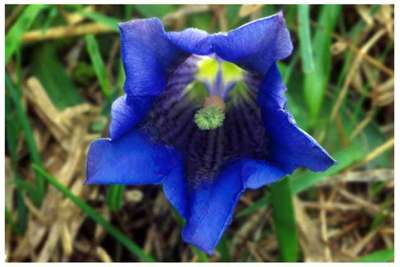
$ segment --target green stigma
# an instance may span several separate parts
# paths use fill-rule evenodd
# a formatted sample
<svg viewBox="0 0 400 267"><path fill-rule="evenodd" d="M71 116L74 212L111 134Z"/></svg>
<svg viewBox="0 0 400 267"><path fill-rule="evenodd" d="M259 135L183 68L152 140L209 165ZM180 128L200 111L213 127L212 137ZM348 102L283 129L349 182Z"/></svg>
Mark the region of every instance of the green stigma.
<svg viewBox="0 0 400 267"><path fill-rule="evenodd" d="M209 106L209 107L201 109L196 113L194 118L197 125L200 130L210 130L215 129L221 126L222 126L225 116L224 112L220 109L213 106Z"/></svg>

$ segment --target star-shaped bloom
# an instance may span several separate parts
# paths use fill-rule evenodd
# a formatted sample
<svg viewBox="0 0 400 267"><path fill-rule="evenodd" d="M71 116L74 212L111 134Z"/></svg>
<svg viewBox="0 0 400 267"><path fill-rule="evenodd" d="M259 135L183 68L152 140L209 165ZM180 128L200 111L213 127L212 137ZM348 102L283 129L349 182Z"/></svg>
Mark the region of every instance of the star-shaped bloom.
<svg viewBox="0 0 400 267"><path fill-rule="evenodd" d="M322 147L309 135L298 127L290 112L286 109L285 86L282 81L276 62L289 56L293 48L282 12L272 16L251 22L227 33L208 34L207 32L192 28L179 32L165 32L161 21L156 18L135 20L120 24L122 57L126 78L124 86L125 94L113 102L111 113L110 138L97 140L92 143L88 155L86 183L101 184L162 184L165 196L186 221L182 234L183 240L211 254L231 221L239 198L247 188L254 189L276 181L302 166L314 171L323 171L336 163Z"/></svg>

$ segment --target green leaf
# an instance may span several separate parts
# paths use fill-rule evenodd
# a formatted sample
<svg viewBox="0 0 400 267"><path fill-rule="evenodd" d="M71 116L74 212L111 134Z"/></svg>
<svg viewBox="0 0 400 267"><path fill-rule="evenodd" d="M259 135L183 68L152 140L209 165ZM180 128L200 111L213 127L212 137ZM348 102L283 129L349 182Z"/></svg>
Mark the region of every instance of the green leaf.
<svg viewBox="0 0 400 267"><path fill-rule="evenodd" d="M356 260L356 262L389 262L393 260L394 260L394 248L390 248L392 249L387 249L374 252L362 258Z"/></svg>
<svg viewBox="0 0 400 267"><path fill-rule="evenodd" d="M89 35L85 37L85 38L87 46L87 49L91 59L92 65L94 69L100 84L102 90L107 99L108 98L109 98L111 93L110 86L110 84L107 73L107 70L104 64L99 48L98 44L94 36L93 35Z"/></svg>
<svg viewBox="0 0 400 267"><path fill-rule="evenodd" d="M5 76L6 87L9 94L17 111L19 122L21 125L29 151L30 157L33 163L39 166L43 165L42 164L41 158L34 138L32 129L28 118L23 108L19 98L18 94L7 74ZM36 200L35 205L40 206L44 197L45 191L45 184L43 178L39 175L35 174L36 182L36 187L37 193L35 198Z"/></svg>
<svg viewBox="0 0 400 267"><path fill-rule="evenodd" d="M309 17L309 5L298 5L297 12L298 10L298 35L300 42L300 47L302 62L302 68L305 73L308 73L314 70L314 61L312 51L311 41Z"/></svg>
<svg viewBox="0 0 400 267"><path fill-rule="evenodd" d="M121 185L110 185L108 188L106 201L109 208L113 211L117 211L121 209L123 205L123 198L125 186Z"/></svg>
<svg viewBox="0 0 400 267"><path fill-rule="evenodd" d="M152 17L156 17L160 18L171 12L175 11L176 10L176 6L172 5L135 5L136 10L144 17L148 18Z"/></svg>
<svg viewBox="0 0 400 267"><path fill-rule="evenodd" d="M6 35L5 42L5 64L7 64L16 50L17 50L20 45L23 36L25 32L29 30L31 26L35 19L42 9L46 7L45 5L28 5L22 13L18 18L18 19L13 25Z"/></svg>
<svg viewBox="0 0 400 267"><path fill-rule="evenodd" d="M273 209L273 219L278 241L280 259L285 262L296 262L298 253L297 240L297 232L292 193L292 185L288 176L270 185L271 204Z"/></svg>
<svg viewBox="0 0 400 267"><path fill-rule="evenodd" d="M341 9L341 5L326 5L321 7L322 10L318 19L318 26L313 38L313 47L315 63L314 71L310 72L305 75L304 86L304 93L310 112L310 124L313 125L316 123L323 101L325 92L328 86L329 79L332 65L331 54L330 49L332 41L332 33L334 29Z"/></svg>
<svg viewBox="0 0 400 267"><path fill-rule="evenodd" d="M51 101L57 108L62 109L80 104L84 101L66 72L63 64L58 60L54 46L49 43L47 43L35 52L31 64L31 68L33 75L39 79Z"/></svg>
<svg viewBox="0 0 400 267"><path fill-rule="evenodd" d="M46 172L40 167L34 163L33 168L38 172L53 186L66 197L70 199L74 203L85 213L92 219L101 226L110 234L130 251L141 259L148 262L153 262L156 260L148 255L136 244L128 237L116 228L114 226L98 213L83 200L74 194L67 188L60 183L53 177Z"/></svg>

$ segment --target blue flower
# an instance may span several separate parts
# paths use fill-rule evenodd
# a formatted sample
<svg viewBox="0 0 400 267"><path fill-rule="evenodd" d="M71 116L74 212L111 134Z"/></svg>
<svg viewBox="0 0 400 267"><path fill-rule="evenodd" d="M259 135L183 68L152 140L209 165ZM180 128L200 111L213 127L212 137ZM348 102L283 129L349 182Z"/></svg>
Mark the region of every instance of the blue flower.
<svg viewBox="0 0 400 267"><path fill-rule="evenodd" d="M293 48L282 12L272 16L258 20L226 33L209 34L204 31L192 28L179 32L165 32L161 21L155 18L136 20L120 24L122 57L126 78L124 86L125 94L113 103L111 112L110 139L98 139L92 143L88 155L86 183L101 184L162 184L165 196L187 222L182 232L183 240L211 254L231 221L238 200L247 188L255 189L278 180L302 166L314 171L323 171L336 163L314 139L298 127L290 112L286 108L285 88L275 62L289 56Z"/></svg>

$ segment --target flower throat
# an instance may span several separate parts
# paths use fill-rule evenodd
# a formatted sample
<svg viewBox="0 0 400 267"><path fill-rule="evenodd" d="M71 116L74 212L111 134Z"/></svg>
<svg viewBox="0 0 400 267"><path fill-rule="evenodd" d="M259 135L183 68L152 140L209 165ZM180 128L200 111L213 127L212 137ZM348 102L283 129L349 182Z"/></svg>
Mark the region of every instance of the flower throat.
<svg viewBox="0 0 400 267"><path fill-rule="evenodd" d="M222 126L225 119L225 114L229 105L227 106L225 102L227 99L227 94L239 81L243 79L242 70L234 64L220 59L216 56L210 57L200 57L200 59L197 63L198 67L198 71L194 81L188 85L187 89L192 97L202 101L202 108L195 114L194 119L197 126L200 130L211 130L216 129Z"/></svg>

